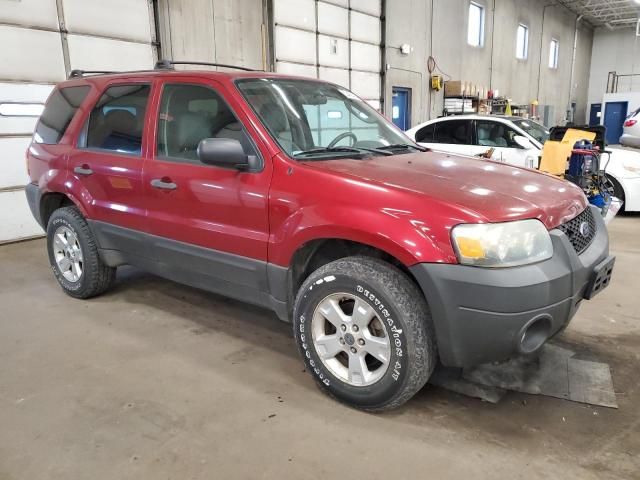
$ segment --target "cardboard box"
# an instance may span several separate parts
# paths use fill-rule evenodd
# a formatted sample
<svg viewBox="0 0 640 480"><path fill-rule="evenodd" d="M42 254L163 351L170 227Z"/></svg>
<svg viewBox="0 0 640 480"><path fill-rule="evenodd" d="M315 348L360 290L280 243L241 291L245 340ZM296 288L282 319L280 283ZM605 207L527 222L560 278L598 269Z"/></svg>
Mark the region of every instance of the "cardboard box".
<svg viewBox="0 0 640 480"><path fill-rule="evenodd" d="M445 97L449 97L460 96L466 95L467 82L457 80L453 81L445 81Z"/></svg>

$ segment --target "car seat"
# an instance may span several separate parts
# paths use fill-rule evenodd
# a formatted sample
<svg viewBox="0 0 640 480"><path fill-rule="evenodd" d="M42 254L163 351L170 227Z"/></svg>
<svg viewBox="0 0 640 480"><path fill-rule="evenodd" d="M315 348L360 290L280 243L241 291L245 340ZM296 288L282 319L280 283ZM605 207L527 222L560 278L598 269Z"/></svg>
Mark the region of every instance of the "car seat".
<svg viewBox="0 0 640 480"><path fill-rule="evenodd" d="M494 143L495 146L502 147L507 147L508 143L504 137L505 131L503 125L497 125L492 128L491 135L491 139Z"/></svg>
<svg viewBox="0 0 640 480"><path fill-rule="evenodd" d="M129 153L141 153L141 130L138 126L138 122L135 115L128 111L123 109L115 109L110 111L105 115L102 127L102 139L97 139L94 143L100 148L119 151Z"/></svg>
<svg viewBox="0 0 640 480"><path fill-rule="evenodd" d="M265 123L272 133L285 149L290 152L299 149L293 141L292 134L286 114L283 108L276 104L269 101L260 107L259 113Z"/></svg>
<svg viewBox="0 0 640 480"><path fill-rule="evenodd" d="M177 154L180 158L197 159L197 150L200 140L211 137L211 126L207 117L197 113L182 113L176 118L175 129L175 140L176 144L169 150L169 154ZM177 147L177 152L173 149Z"/></svg>
<svg viewBox="0 0 640 480"><path fill-rule="evenodd" d="M480 126L480 124L477 128L478 144L482 146L496 146L496 143L490 139L491 129L490 127Z"/></svg>

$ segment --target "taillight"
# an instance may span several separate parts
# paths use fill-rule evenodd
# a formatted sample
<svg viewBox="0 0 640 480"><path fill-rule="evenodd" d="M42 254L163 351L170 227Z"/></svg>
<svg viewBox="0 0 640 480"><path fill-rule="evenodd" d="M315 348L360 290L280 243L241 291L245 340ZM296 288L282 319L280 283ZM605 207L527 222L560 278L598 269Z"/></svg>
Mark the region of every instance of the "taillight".
<svg viewBox="0 0 640 480"><path fill-rule="evenodd" d="M637 122L637 120L631 119L629 120L628 120L624 123L624 127L630 127L634 126Z"/></svg>

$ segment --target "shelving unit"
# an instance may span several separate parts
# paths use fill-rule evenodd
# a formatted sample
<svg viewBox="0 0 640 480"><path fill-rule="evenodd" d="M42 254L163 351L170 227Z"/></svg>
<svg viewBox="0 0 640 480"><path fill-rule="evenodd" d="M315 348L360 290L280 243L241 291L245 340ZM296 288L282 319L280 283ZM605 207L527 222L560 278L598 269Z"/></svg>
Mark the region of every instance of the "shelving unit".
<svg viewBox="0 0 640 480"><path fill-rule="evenodd" d="M479 100L478 96L471 96L463 95L461 96L446 96L444 99L443 116L460 115L468 114L473 113L477 113L478 109L478 104ZM452 109L447 107L447 101L449 100L451 105L451 100L461 102L460 108L454 108Z"/></svg>

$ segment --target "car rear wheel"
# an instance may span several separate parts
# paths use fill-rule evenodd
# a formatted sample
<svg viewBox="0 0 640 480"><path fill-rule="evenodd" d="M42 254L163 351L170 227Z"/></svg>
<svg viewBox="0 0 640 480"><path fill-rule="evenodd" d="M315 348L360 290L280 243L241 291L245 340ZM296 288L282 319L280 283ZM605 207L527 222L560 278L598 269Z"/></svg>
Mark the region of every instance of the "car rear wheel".
<svg viewBox="0 0 640 480"><path fill-rule="evenodd" d="M110 288L114 281L116 269L108 266L103 263L99 256L96 242L86 221L78 209L74 206L59 208L52 214L47 227L47 247L51 268L58 282L66 293L75 298L89 298L100 294Z"/></svg>
<svg viewBox="0 0 640 480"><path fill-rule="evenodd" d="M433 327L427 304L421 291L403 272L388 263L369 257L348 257L330 263L313 272L301 286L294 307L294 332L297 344L306 366L320 387L331 396L353 407L373 411L394 408L409 400L427 381L433 370L437 357Z"/></svg>

